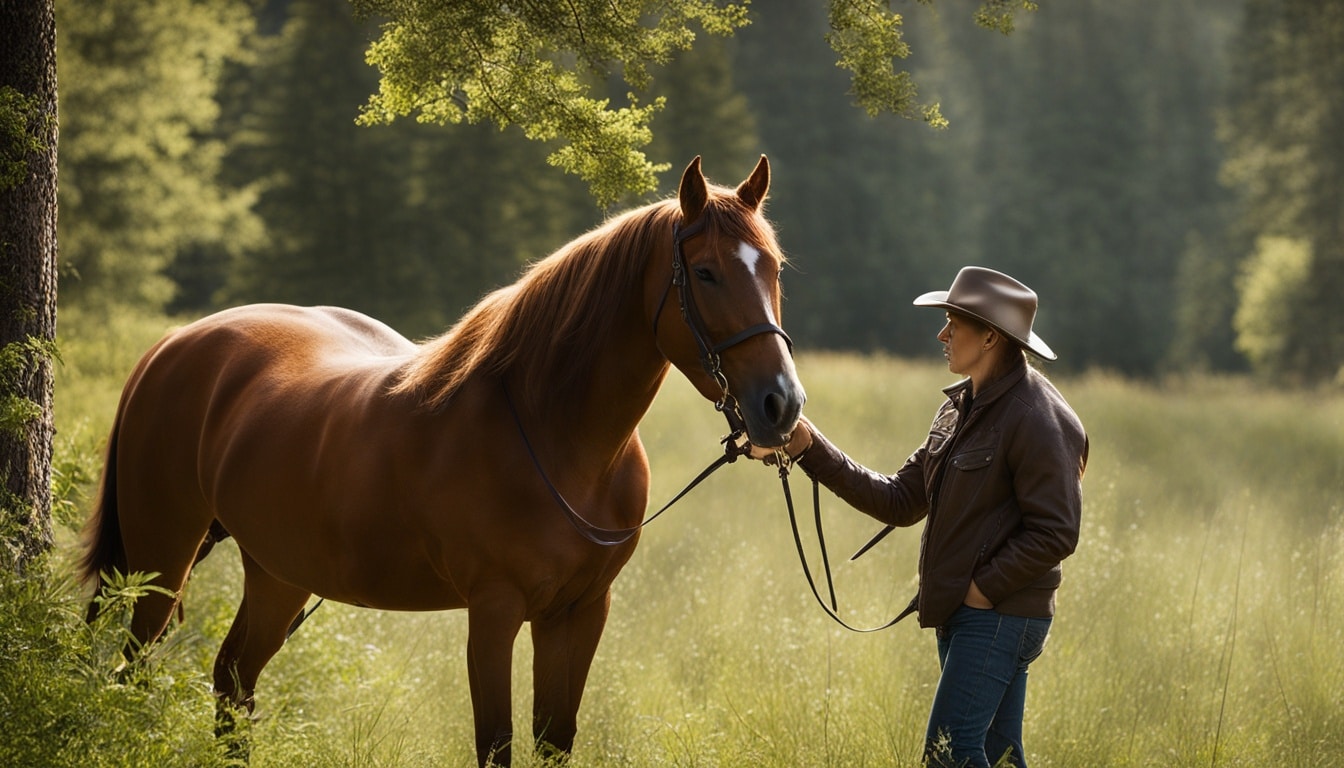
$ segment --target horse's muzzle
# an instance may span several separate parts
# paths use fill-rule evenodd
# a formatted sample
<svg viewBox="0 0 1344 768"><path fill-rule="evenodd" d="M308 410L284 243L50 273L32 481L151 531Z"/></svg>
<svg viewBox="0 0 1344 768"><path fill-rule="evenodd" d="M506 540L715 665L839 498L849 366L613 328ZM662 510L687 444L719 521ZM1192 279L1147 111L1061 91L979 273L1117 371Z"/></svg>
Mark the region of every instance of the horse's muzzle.
<svg viewBox="0 0 1344 768"><path fill-rule="evenodd" d="M772 380L762 381L760 386L747 388L738 395L738 404L751 443L760 447L773 448L785 445L798 422L806 397L805 391L793 371L780 374Z"/></svg>

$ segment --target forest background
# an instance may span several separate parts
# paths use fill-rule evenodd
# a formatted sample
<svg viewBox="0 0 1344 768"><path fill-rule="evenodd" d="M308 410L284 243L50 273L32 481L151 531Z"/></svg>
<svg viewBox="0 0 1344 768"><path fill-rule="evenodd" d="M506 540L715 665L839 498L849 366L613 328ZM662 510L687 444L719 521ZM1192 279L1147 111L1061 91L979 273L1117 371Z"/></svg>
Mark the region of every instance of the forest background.
<svg viewBox="0 0 1344 768"><path fill-rule="evenodd" d="M1344 145L1344 16L1326 4L1261 0L1178 0L1149 5L1082 0L1017 14L1015 31L1005 36L972 23L973 3L907 4L904 22L921 101L940 104L946 128L856 109L827 40L826 4L808 0L773 0L730 39L702 35L692 50L655 72L651 92L669 99L654 119L650 159L670 165L659 194L670 192L681 169L697 154L715 180L738 180L764 152L774 171L769 212L788 257L785 323L800 347L915 355L935 350L931 327L909 306L913 295L948 284L960 265L981 263L1016 275L1044 296L1037 329L1061 353L1061 371L1106 369L1137 378L1192 371L1256 371L1276 383L1337 382L1344 359L1344 320L1332 308L1344 291ZM347 0L59 0L61 310L66 333L99 328L125 310L193 316L234 304L265 300L348 306L376 316L412 338L439 333L487 290L512 280L520 268L641 197L599 209L582 183L545 163L548 146L490 125L427 126L408 118L369 128L354 122L379 82L364 53L379 31L378 19L357 19ZM613 74L610 89L616 101L626 86Z"/></svg>
<svg viewBox="0 0 1344 768"><path fill-rule="evenodd" d="M892 467L924 427L947 380L929 322L908 301L975 262L1017 274L1043 294L1037 328L1062 355L1051 369L1094 435L1084 544L1070 563L1068 596L1031 709L1034 761L1047 765L1337 765L1344 754L1340 503L1344 256L1344 5L1330 0L1072 1L1017 15L1011 36L974 25L975 0L902 3L921 101L940 104L946 129L856 109L828 45L824 2L761 0L734 38L707 37L655 75L651 94L669 97L653 124L652 160L670 165L656 194L669 194L682 167L698 153L716 180L739 180L763 152L773 161L771 215L788 256L786 318L815 417L863 462ZM54 566L0 578L0 705L7 727L0 763L22 765L222 765L205 672L238 603L238 558L211 557L186 620L125 686L111 681L135 584L110 585L108 622L88 628L69 567L121 383L134 360L167 327L224 306L266 299L361 308L414 338L443 331L478 296L639 196L600 207L582 182L546 164L554 148L487 125L355 124L379 77L364 59L379 22L354 18L347 0L57 0L60 80L60 343L53 514L62 525ZM917 765L934 655L910 625L867 642L830 630L803 590L786 529L763 502L779 492L772 475L738 468L650 538L621 581L575 764ZM438 765L470 761L470 716L462 674L463 614L386 614L329 605L268 672L255 765ZM716 416L675 376L641 429L655 464L654 500L666 499L698 466ZM914 535L889 544L842 585L857 619L904 604L919 540ZM827 499L836 551L850 551L871 535L871 525ZM616 72L603 85L619 104L625 89Z"/></svg>

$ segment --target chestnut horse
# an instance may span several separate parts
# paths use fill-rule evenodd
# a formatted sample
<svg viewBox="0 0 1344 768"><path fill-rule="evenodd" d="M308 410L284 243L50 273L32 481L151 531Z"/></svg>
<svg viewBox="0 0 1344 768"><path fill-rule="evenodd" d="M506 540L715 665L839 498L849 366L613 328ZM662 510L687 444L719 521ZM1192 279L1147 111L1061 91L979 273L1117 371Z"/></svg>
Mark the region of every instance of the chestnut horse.
<svg viewBox="0 0 1344 768"><path fill-rule="evenodd" d="M770 179L765 156L736 190L707 183L697 157L685 171L677 197L621 214L530 267L517 282L487 296L444 335L417 346L368 316L341 309L262 305L225 310L168 334L141 359L122 392L82 567L86 581L108 571L157 573L155 582L177 597L150 594L135 604L131 632L142 645L159 637L178 605L190 570L216 540L232 535L241 553L245 580L241 605L215 660L213 683L225 724L237 709L251 711L257 678L312 595L357 606L411 611L468 609L467 655L478 761L509 764L512 735L511 676L513 644L523 622L530 622L534 653L534 737L537 750L565 754L572 750L581 695L608 614L611 584L638 544L637 529L607 542L586 537L560 508L565 501L598 530L633 529L646 513L650 469L637 429L672 364L704 395L740 418L752 444L782 446L795 426L805 397L780 323L782 254L761 209Z"/></svg>

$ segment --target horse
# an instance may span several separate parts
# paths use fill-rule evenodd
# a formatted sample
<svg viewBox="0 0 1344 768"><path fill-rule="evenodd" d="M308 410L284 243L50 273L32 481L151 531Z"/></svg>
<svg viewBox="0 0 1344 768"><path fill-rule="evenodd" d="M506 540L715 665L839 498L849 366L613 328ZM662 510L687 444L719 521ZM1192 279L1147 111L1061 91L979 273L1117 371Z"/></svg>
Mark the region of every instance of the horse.
<svg viewBox="0 0 1344 768"><path fill-rule="evenodd" d="M184 581L217 540L232 536L242 557L244 586L240 606L213 664L218 729L252 713L257 680L313 596L363 607L405 611L467 609L467 658L478 763L509 765L512 738L511 668L514 643L524 621L530 624L534 653L533 749L562 758L573 750L581 695L608 615L613 581L636 549L648 499L650 468L637 428L673 365L758 446L784 446L806 398L792 359L792 343L780 326L782 251L763 212L771 172L765 155L736 189L707 182L698 156L684 170L676 196L619 214L525 269L518 281L488 294L443 335L415 344L375 319L341 308L252 305L223 310L167 334L138 361L121 394L95 504L86 528L81 576L87 583L110 571L150 573L162 589L135 602L131 620L132 645L140 649L158 639L181 604ZM599 541L558 508L570 505L593 530L626 533ZM673 292L685 322L668 319Z"/></svg>

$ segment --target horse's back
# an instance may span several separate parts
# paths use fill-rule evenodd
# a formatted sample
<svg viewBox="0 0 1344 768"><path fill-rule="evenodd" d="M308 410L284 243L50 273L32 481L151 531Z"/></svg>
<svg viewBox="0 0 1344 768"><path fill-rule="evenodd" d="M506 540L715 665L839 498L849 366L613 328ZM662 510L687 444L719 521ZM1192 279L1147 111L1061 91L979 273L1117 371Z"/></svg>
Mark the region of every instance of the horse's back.
<svg viewBox="0 0 1344 768"><path fill-rule="evenodd" d="M323 391L352 381L365 390L377 391L416 347L380 322L348 310L277 305L250 305L217 313L170 332L143 357L124 389L117 427L120 471L157 474L157 485L175 478L190 478L193 491L206 484L206 475L238 431L256 421L269 421L274 429L286 429L285 417L301 418Z"/></svg>
<svg viewBox="0 0 1344 768"><path fill-rule="evenodd" d="M319 362L328 357L343 358L351 356L400 357L412 354L416 346L383 323L353 310L333 307L302 307L279 304L258 304L233 308L205 317L171 333L166 340L193 355L208 355L221 352L232 354L240 348L276 363L290 361Z"/></svg>

